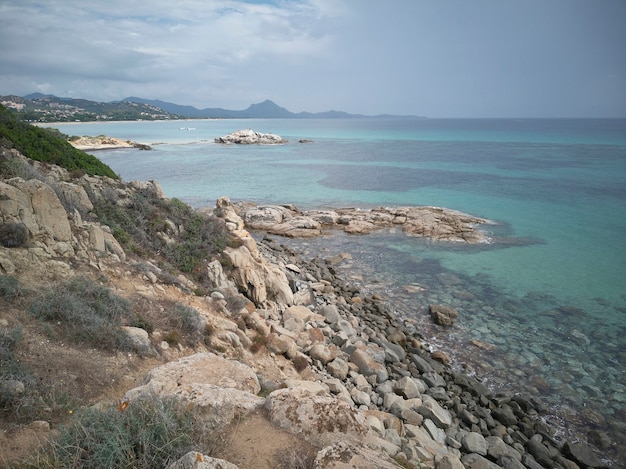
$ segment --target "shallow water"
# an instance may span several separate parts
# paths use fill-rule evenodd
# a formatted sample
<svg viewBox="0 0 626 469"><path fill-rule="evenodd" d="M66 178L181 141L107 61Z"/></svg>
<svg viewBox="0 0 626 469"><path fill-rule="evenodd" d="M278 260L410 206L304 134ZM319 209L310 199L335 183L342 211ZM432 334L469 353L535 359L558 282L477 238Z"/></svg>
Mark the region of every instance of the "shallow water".
<svg viewBox="0 0 626 469"><path fill-rule="evenodd" d="M302 208L392 205L439 205L498 221L498 226L487 226L495 242L487 247L441 244L385 233L362 237L336 236L298 243L316 250L350 251L353 256L349 275L361 275L368 288L381 290L401 314L421 319L433 346L453 349L457 361L499 387L519 388L541 395L566 428L582 421L579 429L597 426L610 430L615 442L626 444L626 292L626 120L500 120L391 119L295 120L234 120L76 124L57 126L69 135L108 135L154 144L155 151L119 150L95 153L125 179L157 179L168 196L180 198L195 206L212 205L221 195L264 203L294 203ZM293 142L282 146L225 146L212 144L213 138L242 128L277 133ZM461 311L461 318L452 332L434 328L425 314L428 303L447 303ZM469 344L472 338L496 346L489 352ZM301 137L315 141L309 144L296 143ZM407 293L405 285L411 285L419 292Z"/></svg>

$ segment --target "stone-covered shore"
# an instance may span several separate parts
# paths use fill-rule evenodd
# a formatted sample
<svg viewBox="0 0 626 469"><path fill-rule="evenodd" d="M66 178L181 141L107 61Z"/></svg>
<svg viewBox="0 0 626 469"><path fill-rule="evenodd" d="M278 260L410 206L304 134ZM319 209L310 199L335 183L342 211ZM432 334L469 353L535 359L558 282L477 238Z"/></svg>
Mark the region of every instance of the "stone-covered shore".
<svg viewBox="0 0 626 469"><path fill-rule="evenodd" d="M393 317L380 297L364 295L354 286L342 281L335 266L341 259L319 259L308 261L269 236L254 245L264 260L281 271L289 282L290 292L275 291L271 299L281 303L291 294L283 312L261 309L244 313L244 322L267 333L267 347L272 353L306 361L315 373L316 383L309 385L316 395L331 395L364 413L367 425L385 442L379 445L388 454L425 467L448 468L550 468L609 467L590 446L580 441L559 441L552 428L541 419L549 411L538 399L513 393L494 393L477 379L452 370L446 352L432 352L411 320ZM243 223L228 200L224 198L218 201L216 213L231 224L234 231L245 232ZM242 273L240 285L248 283L252 299L257 287ZM282 414L280 421L287 426L295 424L284 422L290 418ZM243 270L245 265L234 260L235 266ZM268 285L275 283L270 276L265 279Z"/></svg>
<svg viewBox="0 0 626 469"><path fill-rule="evenodd" d="M153 261L128 257L108 226L80 216L93 210L97 197L113 193L119 208L138 195L153 200L167 199L156 181L127 183L102 177L69 178L66 170L33 162L37 170L46 170L47 180L14 178L0 181L0 215L4 224L23 226L31 241L0 246L1 273L39 282L91 275L105 282L118 293L141 299L142 304L171 305L173 301L191 305L198 311L196 328L209 336L199 346L171 346L164 338L165 329L149 331L140 327L123 326L138 355L121 353L110 357L113 369L128 359L128 370L135 368L141 357L156 356L162 364L146 363L146 378L119 385L124 397L113 405L120 411L143 397L175 398L196 412L197 426L217 436L256 417L263 447L281 431L289 435L281 448L311 447L312 457L307 466L319 469L420 467L434 469L619 467L584 442L560 440L542 419L547 410L539 400L513 393L495 393L483 383L450 367L445 351L432 351L413 321L393 316L381 297L364 293L338 273L342 258L308 260L267 236L257 241L228 197L220 198L210 215L219 217L238 240L226 246L221 259L210 260L203 270L210 290L201 289L182 274L173 280ZM460 230L449 241L470 243L481 237L473 225L481 220L441 210L426 211L427 230L418 236L448 235L448 226ZM169 469L200 467L244 468L274 467L248 456L247 460L231 446L214 458L193 451L169 465ZM369 211L364 221L358 209L338 216L338 226L320 222L321 226L348 227L353 219L358 226L403 226L411 218L393 209ZM180 227L166 219L156 236L170 244ZM48 437L52 437L49 421L32 422ZM9 328L16 319L3 311L0 327ZM443 304L430 309L449 317L454 314ZM95 363L88 354L86 373L91 381ZM51 354L52 343L45 341L41 357ZM15 150L5 150L4 156L24 160ZM288 219L298 218L298 211L288 208ZM69 211L59 197L72 201ZM2 386L23 384L11 380Z"/></svg>

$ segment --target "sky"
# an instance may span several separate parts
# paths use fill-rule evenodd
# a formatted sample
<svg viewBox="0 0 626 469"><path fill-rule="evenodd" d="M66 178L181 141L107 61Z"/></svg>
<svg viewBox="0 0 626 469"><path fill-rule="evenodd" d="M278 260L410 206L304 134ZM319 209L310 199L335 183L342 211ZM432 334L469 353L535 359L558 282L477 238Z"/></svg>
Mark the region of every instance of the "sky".
<svg viewBox="0 0 626 469"><path fill-rule="evenodd" d="M338 110L369 115L386 114L444 117L626 117L626 0L175 0L0 0L0 95L24 95L35 92L100 101L116 101L132 96L200 107L218 107L238 110L268 99L294 112Z"/></svg>

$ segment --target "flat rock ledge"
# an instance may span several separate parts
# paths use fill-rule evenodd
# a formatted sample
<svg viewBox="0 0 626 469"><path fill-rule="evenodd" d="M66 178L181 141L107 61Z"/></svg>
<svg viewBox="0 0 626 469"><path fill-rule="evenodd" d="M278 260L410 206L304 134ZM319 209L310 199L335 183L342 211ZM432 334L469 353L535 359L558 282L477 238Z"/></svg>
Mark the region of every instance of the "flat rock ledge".
<svg viewBox="0 0 626 469"><path fill-rule="evenodd" d="M370 209L352 208L342 208L334 210L317 210L301 211L293 205L257 205L241 202L233 205L248 229L267 231L268 233L290 237L312 237L320 235L326 230L339 229L351 234L368 234L377 230L395 228L400 228L407 236L424 237L440 241L459 242L474 244L492 242L487 233L477 227L495 223L491 221L445 208L430 206L379 207Z"/></svg>
<svg viewBox="0 0 626 469"><path fill-rule="evenodd" d="M149 150L153 149L149 145L136 142L129 140L124 140L117 138L102 135L94 137L90 136L84 136L68 141L71 145L80 150L87 151L116 149L121 148L135 148L143 150Z"/></svg>
<svg viewBox="0 0 626 469"><path fill-rule="evenodd" d="M280 144L288 143L288 141L277 135L269 133L262 133L249 129L247 130L239 130L230 134L220 137L216 137L214 140L215 143L224 144Z"/></svg>

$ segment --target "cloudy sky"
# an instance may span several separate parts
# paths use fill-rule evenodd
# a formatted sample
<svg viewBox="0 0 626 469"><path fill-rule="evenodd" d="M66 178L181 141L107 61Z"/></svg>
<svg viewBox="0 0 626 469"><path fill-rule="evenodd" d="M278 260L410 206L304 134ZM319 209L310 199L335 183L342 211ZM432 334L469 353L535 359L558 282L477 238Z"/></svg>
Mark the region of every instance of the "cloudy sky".
<svg viewBox="0 0 626 469"><path fill-rule="evenodd" d="M247 108L250 104L269 99L294 112L337 110L367 114L410 114L434 117L626 117L626 0L168 0L0 0L0 95L38 92L103 101L135 96L203 107Z"/></svg>

